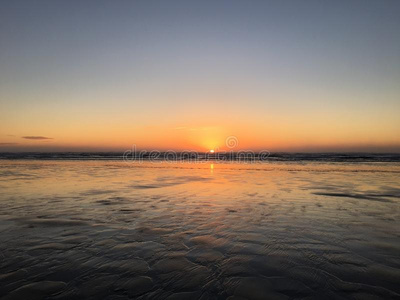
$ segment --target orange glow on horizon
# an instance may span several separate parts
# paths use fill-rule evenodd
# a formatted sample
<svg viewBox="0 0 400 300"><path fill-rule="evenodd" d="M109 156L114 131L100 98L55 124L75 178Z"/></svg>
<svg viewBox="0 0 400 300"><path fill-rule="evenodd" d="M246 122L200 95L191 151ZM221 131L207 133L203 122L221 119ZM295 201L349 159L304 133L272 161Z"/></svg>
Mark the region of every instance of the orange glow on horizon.
<svg viewBox="0 0 400 300"><path fill-rule="evenodd" d="M360 151L374 149L383 150L400 149L400 137L394 134L395 130L384 131L388 127L396 127L392 124L373 123L362 126L351 128L349 122L341 124L325 123L316 116L311 121L301 120L292 121L282 118L270 118L268 122L255 116L251 120L247 117L238 115L234 122L223 117L216 124L209 120L195 121L169 124L161 121L152 125L142 125L116 122L112 124L95 122L85 123L81 120L74 120L73 126L48 127L37 123L32 123L31 129L25 130L20 123L15 125L15 129L7 128L0 128L0 141L3 145L0 150L43 151L121 151L130 150L135 146L137 150L156 150L163 151L172 150L181 151L185 150L214 153L218 151L262 150L275 151L346 151ZM51 137L49 140L33 140L21 138L25 136L37 136ZM228 137L237 137L237 143L232 147L228 147L227 142ZM213 126L203 126L207 123ZM13 132L13 137L7 134ZM317 128L313 123L318 123ZM352 118L353 123L357 122Z"/></svg>

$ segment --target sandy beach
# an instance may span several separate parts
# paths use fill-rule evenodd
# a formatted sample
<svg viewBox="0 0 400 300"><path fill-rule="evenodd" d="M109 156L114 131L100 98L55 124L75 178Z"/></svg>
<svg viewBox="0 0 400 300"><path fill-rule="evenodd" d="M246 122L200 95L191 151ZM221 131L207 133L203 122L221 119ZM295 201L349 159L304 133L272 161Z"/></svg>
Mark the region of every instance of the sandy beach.
<svg viewBox="0 0 400 300"><path fill-rule="evenodd" d="M400 261L399 207L400 165L396 163L340 163L290 162L255 164L215 163L132 163L108 161L4 161L0 165L0 256L1 282L0 293L6 299L253 299L301 299L312 298L390 299L399 297Z"/></svg>

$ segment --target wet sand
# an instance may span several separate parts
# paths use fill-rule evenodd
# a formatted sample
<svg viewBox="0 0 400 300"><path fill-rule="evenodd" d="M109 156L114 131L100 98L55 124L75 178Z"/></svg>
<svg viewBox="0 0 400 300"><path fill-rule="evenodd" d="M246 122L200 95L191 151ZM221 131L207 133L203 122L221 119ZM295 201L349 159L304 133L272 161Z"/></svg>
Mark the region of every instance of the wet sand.
<svg viewBox="0 0 400 300"><path fill-rule="evenodd" d="M400 163L337 163L309 162L246 164L132 163L105 161L14 161L2 160L0 166L0 297L6 299L400 299Z"/></svg>

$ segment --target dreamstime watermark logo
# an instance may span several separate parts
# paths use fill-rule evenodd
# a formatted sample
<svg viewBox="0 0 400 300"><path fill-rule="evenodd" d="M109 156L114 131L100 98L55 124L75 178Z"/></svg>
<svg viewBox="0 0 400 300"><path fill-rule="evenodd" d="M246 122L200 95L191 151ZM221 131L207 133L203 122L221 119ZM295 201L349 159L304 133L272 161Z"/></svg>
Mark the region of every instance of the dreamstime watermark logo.
<svg viewBox="0 0 400 300"><path fill-rule="evenodd" d="M153 150L149 151L145 150L137 150L137 146L134 144L131 149L124 152L123 155L123 160L126 162L152 162L156 163L163 162L181 162L202 163L210 161L215 162L223 162L225 161L243 163L253 163L266 161L270 155L270 152L266 150L258 151L258 152L250 150L237 150L239 143L237 136L228 136L225 141L225 145L224 149L217 148L206 152L200 152L191 150L177 151L171 150L165 151Z"/></svg>
<svg viewBox="0 0 400 300"><path fill-rule="evenodd" d="M228 147L230 149L236 148L238 146L239 142L237 138L238 137L233 136L229 136L228 138L227 136L225 143L227 148Z"/></svg>

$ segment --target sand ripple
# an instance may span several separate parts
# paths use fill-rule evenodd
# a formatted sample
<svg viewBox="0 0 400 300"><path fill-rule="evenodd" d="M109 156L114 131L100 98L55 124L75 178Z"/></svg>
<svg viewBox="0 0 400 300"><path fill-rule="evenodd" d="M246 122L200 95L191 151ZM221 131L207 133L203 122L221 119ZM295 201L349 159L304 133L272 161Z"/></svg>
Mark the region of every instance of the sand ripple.
<svg viewBox="0 0 400 300"><path fill-rule="evenodd" d="M27 161L23 163L11 162L1 166L2 182L0 200L0 299L115 299L343 299L400 299L400 172L392 172L396 166L382 164L361 166L314 163L271 166L237 166L226 164L212 168L180 166L138 167L117 162L54 162Z"/></svg>

